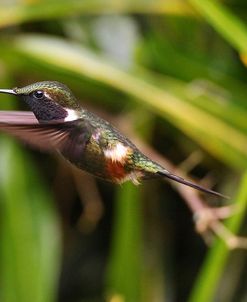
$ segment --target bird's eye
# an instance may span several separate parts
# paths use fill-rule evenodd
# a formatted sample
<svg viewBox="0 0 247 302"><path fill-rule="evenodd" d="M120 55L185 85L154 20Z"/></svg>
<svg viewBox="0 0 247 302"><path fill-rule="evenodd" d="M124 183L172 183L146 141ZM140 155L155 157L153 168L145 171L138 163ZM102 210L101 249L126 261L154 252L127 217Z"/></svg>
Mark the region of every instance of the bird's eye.
<svg viewBox="0 0 247 302"><path fill-rule="evenodd" d="M35 98L39 99L43 98L44 94L45 93L41 90L38 90L34 92L33 95Z"/></svg>

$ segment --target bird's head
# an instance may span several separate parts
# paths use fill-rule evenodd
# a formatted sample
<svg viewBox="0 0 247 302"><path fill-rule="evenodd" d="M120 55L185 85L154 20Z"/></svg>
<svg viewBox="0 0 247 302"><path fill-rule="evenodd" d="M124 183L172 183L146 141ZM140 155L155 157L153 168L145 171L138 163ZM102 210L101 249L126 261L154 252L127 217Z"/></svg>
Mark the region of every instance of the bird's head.
<svg viewBox="0 0 247 302"><path fill-rule="evenodd" d="M60 120L69 121L74 120L78 118L77 111L80 107L79 104L69 88L63 84L55 81L44 81L42 82L38 82L21 88L7 89L0 89L0 93L6 93L15 95L19 97L25 101L33 112L38 120L41 122L51 122L55 120Z"/></svg>

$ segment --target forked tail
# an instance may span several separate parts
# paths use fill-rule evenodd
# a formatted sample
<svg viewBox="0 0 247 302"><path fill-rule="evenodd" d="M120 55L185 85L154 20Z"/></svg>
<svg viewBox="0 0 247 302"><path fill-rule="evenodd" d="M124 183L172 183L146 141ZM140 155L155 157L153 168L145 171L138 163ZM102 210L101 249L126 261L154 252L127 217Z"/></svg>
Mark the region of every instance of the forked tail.
<svg viewBox="0 0 247 302"><path fill-rule="evenodd" d="M204 188L204 187L194 183L186 180L165 170L164 170L156 172L158 175L166 177L177 182L182 184L193 188L202 192L206 193L219 197L227 199L229 199L229 197L217 192L210 189Z"/></svg>

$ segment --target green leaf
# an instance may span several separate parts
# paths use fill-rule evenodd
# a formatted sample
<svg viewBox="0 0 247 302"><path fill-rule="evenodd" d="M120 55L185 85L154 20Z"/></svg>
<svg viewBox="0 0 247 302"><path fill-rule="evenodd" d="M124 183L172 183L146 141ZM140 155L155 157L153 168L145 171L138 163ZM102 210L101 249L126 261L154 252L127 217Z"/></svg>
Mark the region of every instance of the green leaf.
<svg viewBox="0 0 247 302"><path fill-rule="evenodd" d="M126 183L117 190L114 219L115 218L113 230L112 248L108 270L108 293L112 296L118 296L122 297L123 301L140 301L141 287L141 275L142 271L141 266L142 261L141 228L142 223L141 218L141 203L140 190L131 183Z"/></svg>
<svg viewBox="0 0 247 302"><path fill-rule="evenodd" d="M40 179L35 172L34 167L21 149L9 139L1 137L0 164L1 168L0 173L1 220L1 247L0 251L1 273L1 301L10 302L21 302L32 301L43 302L54 301L56 292L60 254L60 235L58 229L58 221L53 208L51 199Z"/></svg>
<svg viewBox="0 0 247 302"><path fill-rule="evenodd" d="M26 3L1 5L0 16L0 27L4 27L12 25L15 25L36 20L52 19L56 19L77 14L89 14L112 13L112 12L121 13L128 11L134 13L154 13L159 14L163 13L174 14L191 14L192 10L188 4L181 0L171 0L164 2L163 0L149 1L137 0L139 1L128 1L124 0L120 1L113 1L109 0L105 1L99 0L72 0L48 1L42 0L44 1L26 1Z"/></svg>
<svg viewBox="0 0 247 302"><path fill-rule="evenodd" d="M212 0L189 0L189 2L195 6L203 16L214 28L217 31L235 48L241 53L247 53L247 28L245 24L236 16L229 10L218 1Z"/></svg>
<svg viewBox="0 0 247 302"><path fill-rule="evenodd" d="M206 302L215 300L215 294L219 284L219 282L223 275L225 267L231 251L222 240L218 239L208 253L198 276L189 300L189 302ZM236 234L238 233L240 228L243 223L246 216L247 210L247 171L243 177L239 189L235 204L238 211L235 215L228 220L226 224L230 231Z"/></svg>

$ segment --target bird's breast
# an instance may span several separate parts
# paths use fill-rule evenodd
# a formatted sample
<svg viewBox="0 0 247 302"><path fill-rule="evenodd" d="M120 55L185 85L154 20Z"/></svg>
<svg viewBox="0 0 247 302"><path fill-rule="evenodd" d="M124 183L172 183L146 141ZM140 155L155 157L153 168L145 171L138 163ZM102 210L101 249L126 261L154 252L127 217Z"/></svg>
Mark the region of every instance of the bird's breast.
<svg viewBox="0 0 247 302"><path fill-rule="evenodd" d="M80 168L94 175L109 181L117 183L122 183L128 180L130 180L136 184L138 183L138 179L142 176L140 172L135 172L135 166L133 160L133 156L134 149L123 141L119 140L112 132L108 134L100 129L96 129L92 134L81 155L80 160L74 163Z"/></svg>
<svg viewBox="0 0 247 302"><path fill-rule="evenodd" d="M142 172L135 169L135 164L134 164L132 155L134 150L129 146L119 141L112 146L104 150L105 159L106 165L106 169L107 173L114 182L118 183L122 183L130 179L134 184L139 184L139 180L142 176Z"/></svg>

